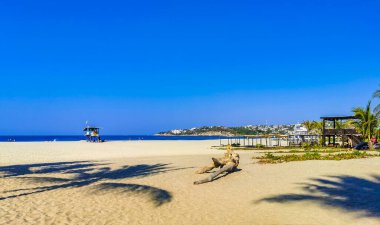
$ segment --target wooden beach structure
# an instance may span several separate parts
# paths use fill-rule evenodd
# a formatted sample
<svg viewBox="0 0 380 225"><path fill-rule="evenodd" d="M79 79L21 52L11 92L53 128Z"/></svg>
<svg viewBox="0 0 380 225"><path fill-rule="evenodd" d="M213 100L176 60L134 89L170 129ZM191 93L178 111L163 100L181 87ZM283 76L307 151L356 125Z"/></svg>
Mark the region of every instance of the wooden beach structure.
<svg viewBox="0 0 380 225"><path fill-rule="evenodd" d="M290 134L292 135L288 135L288 146L302 146L303 143L308 143L313 145L317 145L318 144L321 137L320 135L314 134L300 134L302 135L296 134Z"/></svg>
<svg viewBox="0 0 380 225"><path fill-rule="evenodd" d="M273 134L264 134L260 135L244 135L238 136L220 137L220 146L228 145L244 147L281 147L299 145L301 144L300 141L294 141L298 140L300 135ZM303 135L304 137L308 136L313 137L313 140L317 138L316 135ZM310 140L307 138L303 138L304 141Z"/></svg>
<svg viewBox="0 0 380 225"><path fill-rule="evenodd" d="M246 146L262 146L273 147L282 146L285 144L282 142L286 141L287 135L275 134L266 134L264 135L244 135L243 138L243 145Z"/></svg>
<svg viewBox="0 0 380 225"><path fill-rule="evenodd" d="M354 116L324 116L326 117L321 117L323 129L322 132L322 145L325 146L336 146L338 145L337 140L339 139L342 147L352 147L362 141L361 135L353 128L345 128L337 127L338 120L340 122L349 120L353 120L358 119ZM331 125L332 122L332 127ZM326 126L329 125L331 126Z"/></svg>
<svg viewBox="0 0 380 225"><path fill-rule="evenodd" d="M320 135L308 135L306 134L302 135L294 134L290 135L280 134L265 134L261 135L248 135L234 136L220 137L220 146L231 145L237 147L237 146L244 147L276 147L297 146L301 146L305 142L316 143L320 139Z"/></svg>
<svg viewBox="0 0 380 225"><path fill-rule="evenodd" d="M91 126L87 126L82 130L86 133L83 134L86 136L86 140L89 142L101 142L100 133L100 128L98 127Z"/></svg>

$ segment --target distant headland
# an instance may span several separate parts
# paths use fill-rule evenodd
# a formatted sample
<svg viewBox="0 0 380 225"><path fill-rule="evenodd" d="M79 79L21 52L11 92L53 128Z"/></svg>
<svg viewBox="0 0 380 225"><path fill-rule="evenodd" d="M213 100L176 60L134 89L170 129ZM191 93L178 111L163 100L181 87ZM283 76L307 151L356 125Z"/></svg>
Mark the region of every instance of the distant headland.
<svg viewBox="0 0 380 225"><path fill-rule="evenodd" d="M235 127L215 126L205 126L196 128L186 129L177 129L168 131L160 132L155 135L159 136L228 136L251 135L274 134L272 133L281 134L289 134L294 131L295 125L292 125L251 125Z"/></svg>

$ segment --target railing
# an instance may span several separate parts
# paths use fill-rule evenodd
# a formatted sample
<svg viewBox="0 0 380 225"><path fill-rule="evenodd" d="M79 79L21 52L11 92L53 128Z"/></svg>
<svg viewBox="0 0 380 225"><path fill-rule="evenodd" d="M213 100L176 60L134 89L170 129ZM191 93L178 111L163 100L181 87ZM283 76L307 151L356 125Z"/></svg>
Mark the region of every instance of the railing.
<svg viewBox="0 0 380 225"><path fill-rule="evenodd" d="M325 129L324 131L324 135L358 135L357 131L354 129Z"/></svg>

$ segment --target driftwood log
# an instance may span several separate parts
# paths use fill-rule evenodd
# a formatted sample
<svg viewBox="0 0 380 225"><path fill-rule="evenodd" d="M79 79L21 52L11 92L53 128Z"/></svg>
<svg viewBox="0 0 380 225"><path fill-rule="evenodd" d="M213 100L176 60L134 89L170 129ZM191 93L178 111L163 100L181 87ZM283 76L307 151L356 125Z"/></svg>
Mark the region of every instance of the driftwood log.
<svg viewBox="0 0 380 225"><path fill-rule="evenodd" d="M229 146L227 148L227 152L225 153L223 158L212 158L213 163L200 169L195 172L198 174L202 174L210 171L216 168L220 168L208 177L204 179L197 181L194 182L195 185L201 184L203 183L210 182L216 178L219 175L226 172L228 173L233 172L235 171L239 164L239 160L240 160L239 154L233 152L232 148L233 147Z"/></svg>

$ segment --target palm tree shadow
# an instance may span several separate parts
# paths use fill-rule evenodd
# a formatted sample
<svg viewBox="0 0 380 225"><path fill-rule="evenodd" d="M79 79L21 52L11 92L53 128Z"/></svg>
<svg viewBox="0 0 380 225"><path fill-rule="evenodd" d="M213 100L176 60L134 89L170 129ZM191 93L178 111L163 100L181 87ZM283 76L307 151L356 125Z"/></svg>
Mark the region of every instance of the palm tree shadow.
<svg viewBox="0 0 380 225"><path fill-rule="evenodd" d="M108 183L104 184L104 181L128 179L129 178L145 177L177 170L188 169L186 168L174 168L169 166L169 164L142 164L130 166L124 166L118 169L112 169L104 163L83 161L76 161L72 162L65 162L38 164L33 164L19 165L0 167L0 179L25 179L29 182L39 183L37 187L16 189L12 190L7 190L0 194L0 201L54 190L69 188L78 188L92 185L97 186L103 190L117 189L119 190L124 189L125 192L148 195L157 206L159 206L170 201L172 196L168 191L161 189L144 185L115 183ZM63 174L70 174L72 178L58 178L50 176L58 173ZM37 177L34 175L42 175Z"/></svg>
<svg viewBox="0 0 380 225"><path fill-rule="evenodd" d="M380 176L373 175L371 180L352 176L329 176L324 179L311 179L311 181L307 183L302 183L302 189L308 194L287 194L268 197L255 202L256 203L265 202L288 203L303 201L309 201L319 203L319 204L335 208L339 208L351 212L357 212L362 213L363 216L376 217L380 217Z"/></svg>
<svg viewBox="0 0 380 225"><path fill-rule="evenodd" d="M17 177L22 175L35 174L39 173L39 174L59 172L62 173L67 173L76 169L87 168L95 166L100 164L98 164L92 163L88 161L75 161L71 162L60 162L50 163L30 164L16 165L0 167L0 173L5 174L3 177Z"/></svg>
<svg viewBox="0 0 380 225"><path fill-rule="evenodd" d="M99 191L107 191L112 190L117 191L120 193L139 195L147 196L150 200L157 207L169 202L172 200L172 194L169 192L165 190L158 188L150 186L144 185L134 184L112 183L103 183L96 186L98 192Z"/></svg>

